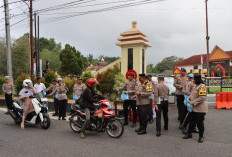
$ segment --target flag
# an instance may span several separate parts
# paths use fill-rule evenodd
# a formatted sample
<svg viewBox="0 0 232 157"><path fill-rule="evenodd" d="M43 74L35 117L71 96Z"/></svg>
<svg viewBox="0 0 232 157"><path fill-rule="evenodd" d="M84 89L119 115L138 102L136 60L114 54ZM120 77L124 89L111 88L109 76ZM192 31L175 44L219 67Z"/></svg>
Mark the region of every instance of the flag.
<svg viewBox="0 0 232 157"><path fill-rule="evenodd" d="M203 55L201 53L201 64L203 64Z"/></svg>

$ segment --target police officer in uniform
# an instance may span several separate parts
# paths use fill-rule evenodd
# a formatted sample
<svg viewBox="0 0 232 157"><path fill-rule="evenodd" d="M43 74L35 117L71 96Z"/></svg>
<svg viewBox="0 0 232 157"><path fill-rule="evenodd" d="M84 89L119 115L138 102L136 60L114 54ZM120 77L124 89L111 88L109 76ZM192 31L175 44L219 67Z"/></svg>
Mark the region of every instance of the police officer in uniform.
<svg viewBox="0 0 232 157"><path fill-rule="evenodd" d="M2 86L2 90L5 95L5 100L7 105L7 109L10 110L12 109L13 103L14 91L14 87L13 83L10 82L10 77L8 76L3 77L5 78L5 82ZM9 114L8 111L4 114L8 114L7 115Z"/></svg>
<svg viewBox="0 0 232 157"><path fill-rule="evenodd" d="M152 75L147 75L148 79L148 84L149 82L152 86L152 94L150 98L151 103L150 103L149 107L150 105L149 109L150 107L149 113L148 120L149 118L149 123L153 123L153 111L152 107L154 102L154 97L155 83L152 79Z"/></svg>
<svg viewBox="0 0 232 157"><path fill-rule="evenodd" d="M194 122L195 123L196 123L199 130L199 137L198 142L201 143L204 141L204 123L206 112L208 112L208 105L206 100L207 98L207 93L206 88L201 78L201 75L198 74L194 76L194 82L196 85L193 91L190 96L190 104L193 105L193 110L190 121L190 125L188 131L188 132L183 138L183 139L187 139L192 138L192 134L194 130L195 126Z"/></svg>
<svg viewBox="0 0 232 157"><path fill-rule="evenodd" d="M74 86L73 91L73 96L75 96L75 94L78 98L79 100L82 93L83 93L86 87L87 86L83 83L82 82L82 77L78 76L77 78L77 82Z"/></svg>
<svg viewBox="0 0 232 157"><path fill-rule="evenodd" d="M136 102L138 110L139 120L140 126L139 128L134 131L136 131L138 135L146 134L147 133L146 130L148 122L149 107L150 103L150 97L152 93L152 87L148 84L149 83L145 84L145 74L139 74L139 76L140 86L139 84L136 88L136 92L135 93L136 95L132 97L133 99L136 98Z"/></svg>
<svg viewBox="0 0 232 157"><path fill-rule="evenodd" d="M154 100L156 105L157 103L158 108L156 108L156 116L157 114L156 121L156 128L157 132L156 136L160 136L161 134L161 112L163 112L164 124L164 129L167 130L168 130L168 112L169 100L168 102L169 94L169 88L164 82L164 75L158 75L158 84L155 89L154 94Z"/></svg>
<svg viewBox="0 0 232 157"><path fill-rule="evenodd" d="M186 74L186 70L185 68L181 68L181 74L176 77L174 81L174 87L176 87L176 95L177 99L178 115L178 120L180 120L180 124L179 128L182 129L182 125L185 117L187 113L183 113L184 107L184 94L182 90L183 90L184 86L186 83L187 79Z"/></svg>
<svg viewBox="0 0 232 157"><path fill-rule="evenodd" d="M58 98L55 97L56 93L57 95L57 90L59 85L57 83L56 79L53 79L52 82L53 85L43 91L46 91L47 92L51 90L52 91L49 95L48 93L48 96L53 96L54 98L54 103L55 113L51 116L58 116L59 114L59 107Z"/></svg>
<svg viewBox="0 0 232 157"><path fill-rule="evenodd" d="M188 74L188 79L187 84L184 86L183 90L183 94L184 92L185 98L186 98L190 96L195 86L193 78L194 78L194 75L192 74ZM187 133L187 130L186 129L189 123L191 115L191 114L192 113L187 111L187 107L185 105L185 112L187 112L187 114L184 121L182 131L183 133ZM195 129L194 132L197 132Z"/></svg>
<svg viewBox="0 0 232 157"><path fill-rule="evenodd" d="M135 77L133 72L129 72L127 73L128 77L128 82L122 87L118 87L117 90L126 90L125 93L129 95L129 100L125 100L123 103L124 120L124 125L128 125L128 106L130 105L132 109L133 115L133 122L131 126L132 128L136 127L137 114L136 105L136 100L133 100L132 98L135 94L136 80L133 78Z"/></svg>

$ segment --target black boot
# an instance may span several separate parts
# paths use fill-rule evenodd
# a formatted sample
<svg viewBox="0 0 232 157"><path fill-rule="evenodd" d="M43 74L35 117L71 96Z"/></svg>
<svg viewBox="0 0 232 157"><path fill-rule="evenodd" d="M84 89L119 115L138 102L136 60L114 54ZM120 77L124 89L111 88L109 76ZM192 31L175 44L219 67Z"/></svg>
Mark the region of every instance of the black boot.
<svg viewBox="0 0 232 157"><path fill-rule="evenodd" d="M187 139L192 138L192 134L186 134L183 138L183 139Z"/></svg>
<svg viewBox="0 0 232 157"><path fill-rule="evenodd" d="M164 130L168 131L166 130L168 130L168 126L164 126Z"/></svg>
<svg viewBox="0 0 232 157"><path fill-rule="evenodd" d="M203 137L199 137L198 141L199 143L203 143L204 142L204 138Z"/></svg>
<svg viewBox="0 0 232 157"><path fill-rule="evenodd" d="M127 126L128 124L128 122L126 120L124 123L124 126Z"/></svg>
<svg viewBox="0 0 232 157"><path fill-rule="evenodd" d="M136 133L138 134L139 135L147 134L146 130L142 130Z"/></svg>
<svg viewBox="0 0 232 157"><path fill-rule="evenodd" d="M141 130L141 128L137 128L139 129L135 129L135 132L140 132Z"/></svg>
<svg viewBox="0 0 232 157"><path fill-rule="evenodd" d="M161 132L159 131L157 131L156 135L157 137L161 136Z"/></svg>
<svg viewBox="0 0 232 157"><path fill-rule="evenodd" d="M183 134L187 134L187 128L184 126L183 125L182 132Z"/></svg>

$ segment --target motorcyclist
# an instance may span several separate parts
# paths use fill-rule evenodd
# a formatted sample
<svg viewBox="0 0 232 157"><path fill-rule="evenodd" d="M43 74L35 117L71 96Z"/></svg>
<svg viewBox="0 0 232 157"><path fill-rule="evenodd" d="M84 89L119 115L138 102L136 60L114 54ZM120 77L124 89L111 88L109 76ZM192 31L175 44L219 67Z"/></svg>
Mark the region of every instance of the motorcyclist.
<svg viewBox="0 0 232 157"><path fill-rule="evenodd" d="M21 129L24 129L24 122L27 115L28 114L31 112L35 111L34 110L31 99L29 97L33 95L35 92L36 94L36 89L34 88L31 80L27 79L23 81L23 86L24 86L19 93L19 97L21 101L21 103L20 104L23 109L23 116L22 118Z"/></svg>
<svg viewBox="0 0 232 157"><path fill-rule="evenodd" d="M93 78L89 78L87 81L87 89L86 87L81 97L81 101L82 101L80 104L81 108L84 109L86 117L86 120L82 126L80 136L81 138L85 138L85 130L88 125L89 125L90 121L90 111L94 111L95 109L94 102L98 102L100 99L104 99L105 98L95 93L94 89L98 83L98 81L97 80Z"/></svg>

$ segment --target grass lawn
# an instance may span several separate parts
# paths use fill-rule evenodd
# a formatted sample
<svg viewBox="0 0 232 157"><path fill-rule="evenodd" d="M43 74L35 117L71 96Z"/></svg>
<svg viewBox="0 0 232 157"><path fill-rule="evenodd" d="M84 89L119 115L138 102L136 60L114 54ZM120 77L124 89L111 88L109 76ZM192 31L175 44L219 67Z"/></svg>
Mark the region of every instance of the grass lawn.
<svg viewBox="0 0 232 157"><path fill-rule="evenodd" d="M216 94L216 92L221 92L221 89L219 88L209 88L208 94ZM222 88L222 92L232 92L232 88Z"/></svg>

